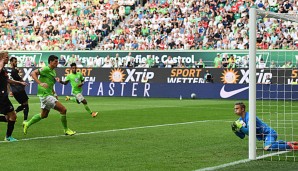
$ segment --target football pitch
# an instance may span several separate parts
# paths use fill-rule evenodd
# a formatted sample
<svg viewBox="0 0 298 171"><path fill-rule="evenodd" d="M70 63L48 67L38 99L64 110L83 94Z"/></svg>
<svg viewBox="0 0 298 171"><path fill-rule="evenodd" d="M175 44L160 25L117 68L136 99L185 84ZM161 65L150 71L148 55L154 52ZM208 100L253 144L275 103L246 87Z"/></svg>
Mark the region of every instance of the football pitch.
<svg viewBox="0 0 298 171"><path fill-rule="evenodd" d="M100 112L97 118L93 118L87 114L83 106L76 103L67 101L62 96L58 98L67 108L67 115L69 128L78 132L73 136L64 136L59 113L53 110L49 113L49 117L31 126L27 135L23 135L22 125L23 117L22 112L18 113L18 118L13 135L19 142L8 143L1 140L0 149L2 156L0 170L127 170L131 171L152 170L175 170L180 171L203 170L210 167L214 170L297 170L298 162L276 160L270 161L271 157L254 161L240 162L248 159L248 138L241 140L232 133L230 126L231 122L237 119L233 111L235 100L204 100L153 98L103 97L86 97L91 110ZM29 118L40 112L40 106L39 99L35 96L30 96L29 102L30 110ZM6 130L6 124L0 123L0 134L4 140ZM257 149L258 156L263 156L263 150ZM14 99L10 98L16 109L17 103Z"/></svg>

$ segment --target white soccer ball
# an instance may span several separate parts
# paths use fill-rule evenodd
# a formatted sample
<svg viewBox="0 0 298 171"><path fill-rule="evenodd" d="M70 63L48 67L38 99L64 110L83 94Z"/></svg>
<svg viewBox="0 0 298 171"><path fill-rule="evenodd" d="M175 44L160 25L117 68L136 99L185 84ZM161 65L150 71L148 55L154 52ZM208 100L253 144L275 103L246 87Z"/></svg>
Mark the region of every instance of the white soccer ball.
<svg viewBox="0 0 298 171"><path fill-rule="evenodd" d="M196 94L194 93L191 94L191 99L196 99Z"/></svg>
<svg viewBox="0 0 298 171"><path fill-rule="evenodd" d="M245 126L246 128L246 125L244 121L242 119L240 122L244 128Z"/></svg>

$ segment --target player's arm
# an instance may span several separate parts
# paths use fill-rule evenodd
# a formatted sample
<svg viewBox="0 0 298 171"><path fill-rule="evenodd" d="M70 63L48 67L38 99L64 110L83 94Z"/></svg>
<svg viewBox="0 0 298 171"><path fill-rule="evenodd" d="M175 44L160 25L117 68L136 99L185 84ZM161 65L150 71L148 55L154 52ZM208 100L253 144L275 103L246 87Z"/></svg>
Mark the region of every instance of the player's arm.
<svg viewBox="0 0 298 171"><path fill-rule="evenodd" d="M2 56L0 56L1 58L0 58L0 73L4 67L6 65L4 64L4 58ZM0 54L1 55L1 54Z"/></svg>
<svg viewBox="0 0 298 171"><path fill-rule="evenodd" d="M85 82L84 83L84 78L81 74L81 82L78 86L78 87L82 87L83 86Z"/></svg>
<svg viewBox="0 0 298 171"><path fill-rule="evenodd" d="M247 135L249 135L249 128L242 127L240 130L242 132Z"/></svg>
<svg viewBox="0 0 298 171"><path fill-rule="evenodd" d="M84 81L82 82L78 85L78 87L82 87L84 85Z"/></svg>
<svg viewBox="0 0 298 171"><path fill-rule="evenodd" d="M20 84L25 86L28 84L25 82L17 81L15 80L9 79L7 80L9 84Z"/></svg>
<svg viewBox="0 0 298 171"><path fill-rule="evenodd" d="M236 136L237 136L242 139L246 138L245 137L245 134L241 132L234 132Z"/></svg>
<svg viewBox="0 0 298 171"><path fill-rule="evenodd" d="M10 95L12 93L11 89L10 84L7 84L7 93L8 91Z"/></svg>
<svg viewBox="0 0 298 171"><path fill-rule="evenodd" d="M69 82L69 80L65 80L65 81L60 80L60 78L58 77L54 78L56 79L56 81L64 85L67 85Z"/></svg>
<svg viewBox="0 0 298 171"><path fill-rule="evenodd" d="M37 70L32 71L30 75L31 75L31 76L37 84L45 88L49 88L48 87L47 83L42 83L38 78L38 77L40 74L40 73L39 69L35 69Z"/></svg>

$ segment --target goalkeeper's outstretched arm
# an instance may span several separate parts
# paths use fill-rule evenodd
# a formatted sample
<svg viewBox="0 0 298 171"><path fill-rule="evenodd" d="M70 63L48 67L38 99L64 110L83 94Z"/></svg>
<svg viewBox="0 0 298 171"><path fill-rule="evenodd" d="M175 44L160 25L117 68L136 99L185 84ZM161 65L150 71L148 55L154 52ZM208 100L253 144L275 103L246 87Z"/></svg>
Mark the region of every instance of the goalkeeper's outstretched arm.
<svg viewBox="0 0 298 171"><path fill-rule="evenodd" d="M241 132L236 131L235 133L234 131L235 135L237 135L239 138L244 139L245 138L245 134Z"/></svg>

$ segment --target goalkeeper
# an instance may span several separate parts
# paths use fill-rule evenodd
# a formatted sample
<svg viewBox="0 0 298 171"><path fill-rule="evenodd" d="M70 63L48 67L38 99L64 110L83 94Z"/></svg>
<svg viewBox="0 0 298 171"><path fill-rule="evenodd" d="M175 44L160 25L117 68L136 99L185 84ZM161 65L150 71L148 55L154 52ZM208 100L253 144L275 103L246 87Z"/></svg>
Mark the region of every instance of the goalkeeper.
<svg viewBox="0 0 298 171"><path fill-rule="evenodd" d="M256 118L256 138L260 141L264 141L264 150L271 151L278 151L290 149L291 150L298 150L298 143L296 142L286 142L281 140L277 141L277 132L257 117ZM237 121L233 122L231 126L233 131L236 135L242 139L246 136L244 135L249 135L249 129L248 125L249 119L249 112L246 112L246 107L244 103L242 102L237 102L234 107L234 111L236 115L240 116L240 117Z"/></svg>
<svg viewBox="0 0 298 171"><path fill-rule="evenodd" d="M84 78L81 72L77 72L77 68L76 63L72 63L71 65L71 69L72 73L68 74L65 80L66 81L62 81L58 78L56 78L56 81L61 83L62 84L67 85L70 81L72 88L72 94L75 96L73 97L66 96L66 101L70 100L79 103L77 104L83 103L84 106L86 110L92 117L96 117L98 113L99 112L92 112L89 107L85 98L83 97L82 92L82 87L84 83Z"/></svg>

